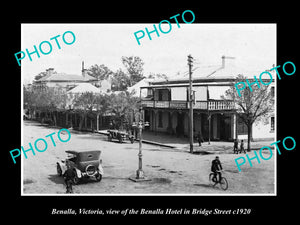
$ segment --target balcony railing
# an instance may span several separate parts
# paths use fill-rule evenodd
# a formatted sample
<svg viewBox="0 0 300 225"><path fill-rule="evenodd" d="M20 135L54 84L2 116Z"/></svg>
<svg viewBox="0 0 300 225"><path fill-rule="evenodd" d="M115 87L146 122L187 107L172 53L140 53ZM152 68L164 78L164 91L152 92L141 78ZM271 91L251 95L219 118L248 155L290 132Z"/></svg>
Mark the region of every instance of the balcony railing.
<svg viewBox="0 0 300 225"><path fill-rule="evenodd" d="M142 106L145 107L153 108L154 106L154 101L144 100L142 100Z"/></svg>
<svg viewBox="0 0 300 225"><path fill-rule="evenodd" d="M169 108L170 106L170 101L154 101L155 108Z"/></svg>
<svg viewBox="0 0 300 225"><path fill-rule="evenodd" d="M196 109L202 109L206 110L207 108L207 101L196 101L193 108Z"/></svg>
<svg viewBox="0 0 300 225"><path fill-rule="evenodd" d="M234 102L232 101L216 100L212 100L214 101L196 101L193 107L194 109L209 110L230 110L235 109ZM190 107L189 106L188 102L184 101L160 101L142 100L142 105L143 107L154 108L162 108L181 109L187 109Z"/></svg>
<svg viewBox="0 0 300 225"><path fill-rule="evenodd" d="M229 110L234 109L234 102L232 101L208 101L208 110Z"/></svg>
<svg viewBox="0 0 300 225"><path fill-rule="evenodd" d="M185 101L170 101L170 108L185 109L187 108L187 102Z"/></svg>

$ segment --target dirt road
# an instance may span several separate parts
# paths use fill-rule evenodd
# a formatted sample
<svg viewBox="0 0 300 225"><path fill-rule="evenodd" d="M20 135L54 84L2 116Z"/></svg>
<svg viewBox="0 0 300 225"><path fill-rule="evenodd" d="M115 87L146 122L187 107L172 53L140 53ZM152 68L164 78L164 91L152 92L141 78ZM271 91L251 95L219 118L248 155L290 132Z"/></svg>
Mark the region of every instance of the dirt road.
<svg viewBox="0 0 300 225"><path fill-rule="evenodd" d="M127 178L134 175L138 165L138 143L131 144L130 142L121 144L117 142L108 142L106 136L98 134L82 133L71 130L71 139L67 143L59 142L57 136L53 136L56 141L56 148L50 144L45 152L37 152L34 157L29 151L27 160L24 156L22 162L23 166L23 194L65 194L65 189L63 178L56 175L56 162L66 157L65 150L102 150L101 157L103 161L104 176L101 182L91 181L86 181L73 187L76 194L193 194L270 194L274 193L275 186L274 179L274 157L267 161L261 160L260 164L253 160L253 167L250 167L248 163L242 166L242 172L238 172L234 159L245 155L225 154L219 154L224 170L224 176L227 178L229 185L228 191L224 191L217 187L214 188L209 185L208 176L210 172L211 161L215 158L216 154L207 154L203 155L191 154L184 149L175 149L165 148L147 144L143 144L143 169L147 177L151 178L151 181L146 182L136 183ZM25 121L23 128L23 145L25 149L29 148L28 142L34 143L36 139L43 138L51 133L59 131L59 128L50 128L33 121Z"/></svg>

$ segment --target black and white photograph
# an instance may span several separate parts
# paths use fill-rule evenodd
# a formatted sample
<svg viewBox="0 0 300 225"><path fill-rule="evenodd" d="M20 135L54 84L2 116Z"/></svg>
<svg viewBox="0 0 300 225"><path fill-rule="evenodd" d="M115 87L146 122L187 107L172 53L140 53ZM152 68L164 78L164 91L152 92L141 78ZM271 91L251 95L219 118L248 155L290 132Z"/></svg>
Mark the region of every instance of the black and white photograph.
<svg viewBox="0 0 300 225"><path fill-rule="evenodd" d="M276 65L276 24L215 24L171 23L167 21L156 26L152 24L21 24L22 48L27 50L19 56L22 67L23 98L22 113L23 117L22 126L22 190L22 195L230 195L276 195L276 149L270 145L276 141ZM287 71L293 69L292 65L286 65ZM142 39L139 33L146 34Z"/></svg>
<svg viewBox="0 0 300 225"><path fill-rule="evenodd" d="M12 219L21 218L23 223L47 222L52 223L113 223L120 218L122 222L161 223L163 218L170 223L174 219L179 222L215 223L216 219L224 223L237 221L250 223L271 222L275 219L296 217L298 208L295 204L298 190L297 180L298 154L296 145L298 130L297 101L297 16L295 3L286 2L265 4L252 2L198 2L194 4L139 2L115 2L111 5L103 2L88 2L32 3L5 7L3 16L2 69L2 110L3 146L2 171L3 216Z"/></svg>

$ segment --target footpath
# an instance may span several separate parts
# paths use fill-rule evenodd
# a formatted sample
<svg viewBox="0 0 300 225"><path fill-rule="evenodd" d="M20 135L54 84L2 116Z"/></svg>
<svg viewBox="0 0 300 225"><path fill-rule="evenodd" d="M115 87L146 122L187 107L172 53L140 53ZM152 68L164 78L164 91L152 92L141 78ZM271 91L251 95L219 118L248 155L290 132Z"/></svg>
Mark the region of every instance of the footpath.
<svg viewBox="0 0 300 225"><path fill-rule="evenodd" d="M175 137L177 136L161 133L157 133L157 135L153 132L147 131L143 131L142 142L145 143L159 146L161 147L170 148L183 151L190 151L190 146L188 138L180 137ZM212 154L233 153L233 142L219 141L211 141L210 143L206 142L202 143L200 147L198 143L195 139L194 142L193 148L195 154ZM251 142L251 150L258 150L264 146L268 146L274 141L258 141L256 142ZM108 135L107 130L101 130L97 132L100 134ZM245 143L245 148L247 151L247 143Z"/></svg>

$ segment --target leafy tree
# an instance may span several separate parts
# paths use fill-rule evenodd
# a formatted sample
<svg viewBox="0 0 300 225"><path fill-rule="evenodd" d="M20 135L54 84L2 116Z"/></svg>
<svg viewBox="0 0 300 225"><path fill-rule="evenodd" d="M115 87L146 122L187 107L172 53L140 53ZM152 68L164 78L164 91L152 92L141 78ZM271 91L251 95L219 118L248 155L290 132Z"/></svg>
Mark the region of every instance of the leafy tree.
<svg viewBox="0 0 300 225"><path fill-rule="evenodd" d="M130 82L130 78L126 75L127 74L120 69L118 71L113 74L112 81L112 90L115 91L123 91L127 90L127 86L128 87Z"/></svg>
<svg viewBox="0 0 300 225"><path fill-rule="evenodd" d="M87 114L92 111L95 106L97 102L97 95L91 92L84 92L86 93L79 94L75 94L75 98L73 100L74 109L77 111L81 112L80 115L81 115L79 125L79 130L82 130L83 122L86 121Z"/></svg>
<svg viewBox="0 0 300 225"><path fill-rule="evenodd" d="M113 119L117 129L123 129L125 124L130 122L130 118L133 112L138 106L137 101L138 103L138 98L132 96L132 94L124 91L117 94L114 93L110 95L106 95L95 94L88 92L77 95L74 99L73 102L75 110L81 112L81 114L79 126L79 130L82 130L83 124L88 114L93 111L97 111L97 116L107 114L105 113L110 113L113 115Z"/></svg>
<svg viewBox="0 0 300 225"><path fill-rule="evenodd" d="M25 110L26 114L28 114L30 118L33 118L34 111L35 111L37 107L36 108L36 103L37 95L38 93L31 88L26 88L23 84L23 109Z"/></svg>
<svg viewBox="0 0 300 225"><path fill-rule="evenodd" d="M35 81L41 79L41 78L46 76L48 74L45 72L40 72L39 74L34 77L34 79Z"/></svg>
<svg viewBox="0 0 300 225"><path fill-rule="evenodd" d="M55 112L58 110L62 110L66 109L67 103L67 95L63 88L58 88L48 87L43 90L44 91L39 91L37 94L35 102L38 109L45 112L50 115L50 117L53 121L55 127L57 124L57 120Z"/></svg>
<svg viewBox="0 0 300 225"><path fill-rule="evenodd" d="M56 116L55 111L59 110L63 110L66 109L67 105L67 95L64 89L60 88L54 88L46 87L42 90L38 90L33 88L29 89L23 88L24 97L23 99L24 109L27 109L30 115L32 116L33 112L37 110L41 111L45 113L47 118L49 114L49 116L54 123L55 126L56 124Z"/></svg>
<svg viewBox="0 0 300 225"><path fill-rule="evenodd" d="M147 78L156 79L163 79L167 80L168 79L167 75L159 73L155 74L156 73L150 73Z"/></svg>
<svg viewBox="0 0 300 225"><path fill-rule="evenodd" d="M108 68L108 67L103 64L99 65L95 64L96 65L93 65L89 68L87 72L88 74L89 75L98 79L99 80L105 80L114 73Z"/></svg>
<svg viewBox="0 0 300 225"><path fill-rule="evenodd" d="M42 71L44 72L41 72L37 75L34 77L34 81L36 81L42 78L43 77L47 76L47 72L46 71ZM58 72L54 71L53 71L54 74Z"/></svg>
<svg viewBox="0 0 300 225"><path fill-rule="evenodd" d="M110 71L109 75L111 75L112 89L114 91L126 91L128 86L129 87L130 87L144 78L143 73L143 67L144 63L140 57L135 56L127 57L123 56L121 59L123 64L127 71L125 73L122 69L118 69L115 73Z"/></svg>
<svg viewBox="0 0 300 225"><path fill-rule="evenodd" d="M136 56L132 56L128 57L122 56L122 62L126 69L127 69L128 75L130 80L128 85L131 86L138 82L144 78L143 73L143 67L144 63L142 59L140 57Z"/></svg>
<svg viewBox="0 0 300 225"><path fill-rule="evenodd" d="M110 95L106 94L97 95L96 96L94 108L95 111L96 109L96 114L97 128L98 130L98 124L99 120L98 120L101 115L104 116L107 112L109 108L110 104L110 99L111 99Z"/></svg>
<svg viewBox="0 0 300 225"><path fill-rule="evenodd" d="M115 124L117 129L124 129L124 125L129 123L131 121L130 118L133 114L134 110L138 109L138 98L133 96L132 94L126 91L115 94L110 95L110 104L108 108L108 112L110 112L114 115L113 118Z"/></svg>
<svg viewBox="0 0 300 225"><path fill-rule="evenodd" d="M234 84L232 84L230 89L226 91L224 99L232 99L235 103L235 105L241 119L247 127L248 139L248 152L251 148L250 146L251 142L252 126L254 122L259 121L263 119L269 115L269 113L273 112L274 108L274 97L269 88L264 85L260 85L260 89L256 84L251 86L252 92L248 86L241 91L241 96L239 96L236 89ZM246 82L246 77L240 74L236 79L236 83L241 82Z"/></svg>

